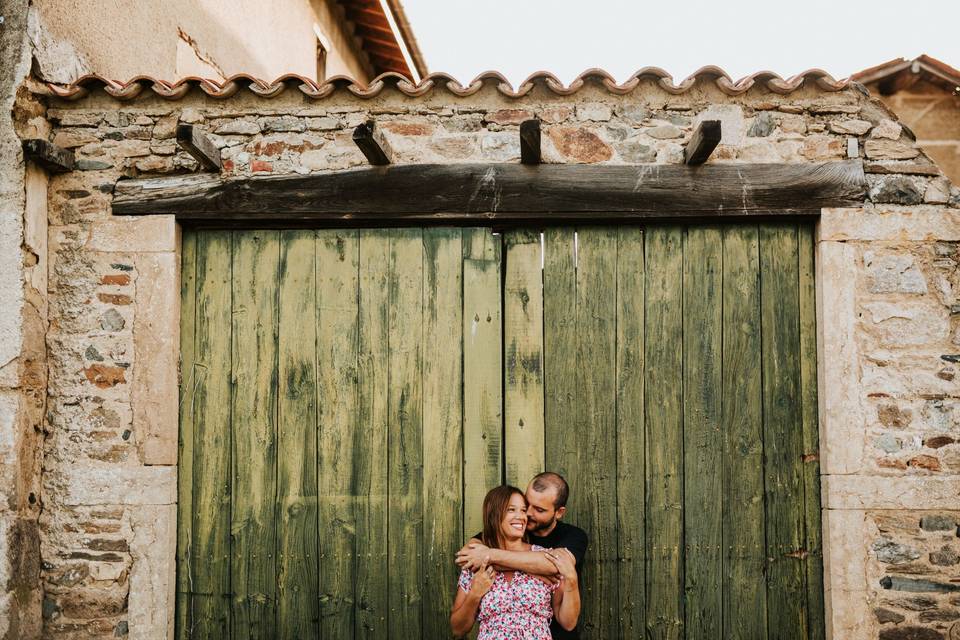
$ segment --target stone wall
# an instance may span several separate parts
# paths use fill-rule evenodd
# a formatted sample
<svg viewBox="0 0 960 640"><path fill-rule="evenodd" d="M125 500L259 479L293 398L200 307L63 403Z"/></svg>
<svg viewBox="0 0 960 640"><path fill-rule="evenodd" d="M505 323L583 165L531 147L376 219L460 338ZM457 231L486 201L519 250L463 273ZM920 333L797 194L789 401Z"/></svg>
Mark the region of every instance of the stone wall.
<svg viewBox="0 0 960 640"><path fill-rule="evenodd" d="M946 89L942 86L921 80L909 88L881 98L914 133L920 146L954 183L960 183L960 93Z"/></svg>
<svg viewBox="0 0 960 640"><path fill-rule="evenodd" d="M304 173L366 165L351 139L352 127L373 117L394 150L396 163L519 161L519 122L536 115L543 121L544 162L596 163L681 163L683 145L700 119L722 119L723 140L710 162L814 162L864 156L871 195L862 208L825 211L818 227L817 270L824 524L828 628L836 639L953 638L960 634L958 578L960 480L960 408L956 378L960 349L958 260L960 192L939 175L884 107L853 88L833 93L806 87L785 95L759 88L732 99L707 80L676 96L647 80L622 97L591 81L571 96L558 96L541 84L523 99L507 98L489 85L470 97L458 98L440 88L412 98L391 89L364 101L343 90L314 102L292 87L271 100L241 92L226 100L209 99L197 91L174 103L145 92L133 102L117 102L98 91L75 103L49 101L54 142L77 152L78 171L51 179L49 189L49 366L48 431L43 452L42 570L45 635L52 638L167 637L172 623L176 486L178 303L178 231L170 217L111 218L111 190L119 178L189 172L197 166L173 141L176 123L190 123L210 133L223 155L225 173L235 175Z"/></svg>
<svg viewBox="0 0 960 640"><path fill-rule="evenodd" d="M18 130L22 133L38 124L44 129L46 123L31 106L32 101L18 92L30 66L29 48L25 37L28 7L27 0L0 0L0 119L0 239L0 638L38 638L40 626L39 540L37 522L39 507L39 444L44 411L46 382L44 337L46 313L45 297L46 183L39 169L25 167Z"/></svg>

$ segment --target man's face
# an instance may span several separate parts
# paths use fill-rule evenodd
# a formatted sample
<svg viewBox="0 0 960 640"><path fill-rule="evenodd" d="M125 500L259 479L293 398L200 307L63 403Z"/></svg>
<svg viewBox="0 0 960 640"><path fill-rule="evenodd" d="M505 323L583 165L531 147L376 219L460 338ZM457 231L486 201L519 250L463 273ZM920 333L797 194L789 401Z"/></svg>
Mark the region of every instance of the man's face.
<svg viewBox="0 0 960 640"><path fill-rule="evenodd" d="M532 485L527 488L525 495L527 502L527 531L536 535L552 528L556 521L562 517L565 507L555 509L556 492L552 487L542 491L535 490Z"/></svg>

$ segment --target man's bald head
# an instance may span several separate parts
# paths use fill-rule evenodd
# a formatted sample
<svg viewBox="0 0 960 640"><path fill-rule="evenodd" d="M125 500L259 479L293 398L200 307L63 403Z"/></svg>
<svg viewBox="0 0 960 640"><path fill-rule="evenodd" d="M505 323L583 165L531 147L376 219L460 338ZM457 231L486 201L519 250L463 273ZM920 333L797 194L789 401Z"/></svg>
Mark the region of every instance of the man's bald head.
<svg viewBox="0 0 960 640"><path fill-rule="evenodd" d="M553 491L555 496L554 503L554 508L559 509L566 506L569 495L569 488L567 483L561 475L553 472L544 472L537 475L531 480L530 485L535 491L540 492Z"/></svg>

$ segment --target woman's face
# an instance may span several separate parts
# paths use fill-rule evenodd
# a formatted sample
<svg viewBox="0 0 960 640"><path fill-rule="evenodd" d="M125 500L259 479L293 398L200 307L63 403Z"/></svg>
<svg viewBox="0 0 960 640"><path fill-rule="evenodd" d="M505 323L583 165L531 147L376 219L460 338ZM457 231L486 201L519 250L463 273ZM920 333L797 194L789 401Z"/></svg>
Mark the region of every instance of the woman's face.
<svg viewBox="0 0 960 640"><path fill-rule="evenodd" d="M522 538L526 530L527 517L526 512L527 506L524 497L520 494L514 493L511 497L506 509L505 515L501 523L501 530L504 536L508 540L514 540Z"/></svg>

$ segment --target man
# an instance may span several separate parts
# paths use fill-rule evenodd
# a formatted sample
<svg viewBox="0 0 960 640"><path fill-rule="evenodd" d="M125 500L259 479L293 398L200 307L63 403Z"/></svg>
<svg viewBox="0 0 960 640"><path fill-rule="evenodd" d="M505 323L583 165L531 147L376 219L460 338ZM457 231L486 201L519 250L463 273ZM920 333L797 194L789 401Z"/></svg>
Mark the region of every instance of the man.
<svg viewBox="0 0 960 640"><path fill-rule="evenodd" d="M565 548L573 554L578 576L582 575L581 570L588 543L587 535L583 530L561 521L566 511L566 504L569 497L569 488L563 477L556 473L546 472L537 475L530 481L525 493L527 504L527 531L530 543L550 549ZM522 552L488 548L481 543L481 536L479 532L457 553L456 562L462 568L478 571L485 561L489 564L505 570L518 570L552 579L557 577L557 568L544 552L536 551ZM576 640L579 636L578 629L566 631L554 620L551 625L551 634L554 639Z"/></svg>

